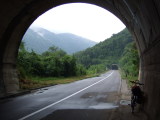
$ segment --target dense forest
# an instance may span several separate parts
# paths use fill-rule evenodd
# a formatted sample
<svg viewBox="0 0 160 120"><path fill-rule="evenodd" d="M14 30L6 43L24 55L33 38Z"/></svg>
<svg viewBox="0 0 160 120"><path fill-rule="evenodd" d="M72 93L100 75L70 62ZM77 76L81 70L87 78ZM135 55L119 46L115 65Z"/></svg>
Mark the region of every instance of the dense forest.
<svg viewBox="0 0 160 120"><path fill-rule="evenodd" d="M36 76L43 77L64 77L77 76L93 74L98 74L110 69L112 64L116 64L118 65L123 77L127 78L128 79L137 79L138 75L139 67L139 59L138 52L136 46L136 45L127 29L123 30L117 34L113 34L111 38L107 39L104 41L99 43L92 47L80 52L76 53L73 55L69 55L64 51L54 46L50 47L47 51L40 54L35 53L33 50L30 52L25 49L25 43L22 42L20 47L19 50L18 58L17 60L20 79L26 79L27 76L32 77Z"/></svg>
<svg viewBox="0 0 160 120"><path fill-rule="evenodd" d="M80 75L85 74L85 70L82 65L77 64L76 60L74 56L68 55L62 50L54 46L50 47L47 51L41 54L41 55L34 52L35 51L29 52L27 51L24 46L24 42L23 44L22 42L19 50L18 61L18 67L20 74L20 76L22 79L28 76L32 76L51 77L55 77L64 76L64 77Z"/></svg>
<svg viewBox="0 0 160 120"><path fill-rule="evenodd" d="M97 69L103 71L107 68L107 69L111 69L111 65L114 64L118 64L123 72L121 72L127 75L125 76L130 76L134 77L138 76L139 63L138 52L134 41L131 35L127 29L124 29L124 30L120 32L117 34L113 34L111 38L107 39L104 41L92 47L80 52L76 53L75 56L80 64L82 64L88 69L93 70Z"/></svg>
<svg viewBox="0 0 160 120"><path fill-rule="evenodd" d="M109 65L116 63L118 63L118 61L122 55L123 52L126 45L131 42L133 41L131 36L127 30L128 29L126 29L121 32L117 34L113 34L111 38L104 40L106 41L101 42L93 47L91 48L89 48L84 51L79 52L75 54L75 56L78 60L79 63L81 63L87 67L89 67L91 65L102 64L100 63L104 64L109 67Z"/></svg>
<svg viewBox="0 0 160 120"><path fill-rule="evenodd" d="M122 76L128 78L126 79L131 79L135 80L138 79L139 67L139 61L138 50L137 50L135 42L132 42L128 44L127 45L125 48L121 58L119 61L119 65L121 69Z"/></svg>

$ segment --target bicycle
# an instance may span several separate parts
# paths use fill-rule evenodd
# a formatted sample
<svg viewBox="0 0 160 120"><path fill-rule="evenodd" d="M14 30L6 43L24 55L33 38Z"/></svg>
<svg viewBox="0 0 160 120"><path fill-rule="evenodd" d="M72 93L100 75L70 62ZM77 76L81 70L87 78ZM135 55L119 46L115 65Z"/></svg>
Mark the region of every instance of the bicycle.
<svg viewBox="0 0 160 120"><path fill-rule="evenodd" d="M129 81L135 84L134 86L132 86L131 92L132 90L131 104L131 112L134 113L134 111L136 104L142 104L144 96L143 97L143 93L140 87L136 85L145 85L144 84L137 82L133 81Z"/></svg>

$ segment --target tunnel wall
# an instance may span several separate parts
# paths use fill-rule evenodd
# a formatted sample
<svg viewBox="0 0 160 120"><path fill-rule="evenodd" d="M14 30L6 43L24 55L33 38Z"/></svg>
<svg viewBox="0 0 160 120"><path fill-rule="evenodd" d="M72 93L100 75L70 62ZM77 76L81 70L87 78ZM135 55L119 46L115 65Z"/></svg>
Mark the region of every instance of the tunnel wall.
<svg viewBox="0 0 160 120"><path fill-rule="evenodd" d="M56 0L58 1L52 0L28 0L24 1L18 0L14 0L10 1L2 0L0 6L1 15L0 13L1 22L0 27L0 62L1 66L0 71L1 75L0 76L0 84L1 82L0 89L0 93L15 93L19 91L18 77L16 69L16 59L18 52L18 48L23 36L28 28L34 21L35 19L48 10L59 5L66 4L64 3L82 2L95 4L104 8L110 11L111 11L124 22L127 22L127 19L121 15L120 10L126 14L128 19L133 16L130 16L130 12L127 12L127 6L122 2L117 1L117 2L112 1L108 0L108 1L103 0L100 2L95 1L91 0Z"/></svg>
<svg viewBox="0 0 160 120"><path fill-rule="evenodd" d="M151 49L147 51L143 54L143 64L141 70L142 68L142 74L141 76L143 81L145 85L144 87L145 95L145 100L144 109L147 113L149 116L151 120L159 120L160 118L159 110L160 102L160 42L157 42L154 47Z"/></svg>
<svg viewBox="0 0 160 120"><path fill-rule="evenodd" d="M135 16L137 23L131 31L140 47L139 49L140 51L140 58L141 62L140 73L140 80L145 84L143 90L144 88L145 97L144 110L147 114L149 118L149 120L159 120L160 118L159 110L160 102L159 104L160 98L160 50L160 27L159 29L160 23L160 2L156 1L151 1L147 0L149 1L144 1L145 3L142 2L136 5L137 9L135 13Z"/></svg>

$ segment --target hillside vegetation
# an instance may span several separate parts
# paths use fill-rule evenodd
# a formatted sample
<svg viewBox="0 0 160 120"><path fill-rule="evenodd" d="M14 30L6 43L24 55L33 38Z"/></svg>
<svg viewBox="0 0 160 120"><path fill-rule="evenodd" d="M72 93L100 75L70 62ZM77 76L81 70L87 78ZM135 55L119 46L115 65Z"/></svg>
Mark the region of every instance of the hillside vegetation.
<svg viewBox="0 0 160 120"><path fill-rule="evenodd" d="M125 74L126 77L130 77L131 78L135 77L136 78L138 76L139 62L138 52L134 41L131 35L127 29L124 29L124 30L120 32L117 34L113 34L111 38L107 39L104 41L99 43L92 47L80 52L76 53L75 56L77 59L78 63L82 64L87 67L87 69L93 72L94 71L103 71L107 69L111 69L111 65L114 64L115 64L119 65L122 71L123 75Z"/></svg>
<svg viewBox="0 0 160 120"><path fill-rule="evenodd" d="M124 50L127 44L128 44L134 41L133 40L127 29L124 29L124 30L117 34L113 34L111 38L104 40L106 41L100 42L100 43L96 45L91 48L89 48L83 51L79 52L75 54L74 54L78 61L80 63L86 66L87 67L98 64L103 64L109 68L111 64L118 64L119 59L121 58Z"/></svg>
<svg viewBox="0 0 160 120"><path fill-rule="evenodd" d="M37 84L37 80L35 81L32 80L36 77L43 78L49 78L53 80L53 81L49 83L55 83L55 78L60 77L69 77L86 75L86 71L84 67L76 62L76 61L75 57L67 54L67 53L60 49L54 46L50 47L47 51L41 54L41 55L34 52L35 51L29 52L27 51L24 46L26 44L22 42L19 51L19 53L17 61L18 65L19 75L21 88L25 89L26 88L30 87L35 84ZM46 84L49 82L42 82ZM44 80L40 79L38 80L42 80L42 81ZM41 81L40 83L42 83ZM58 83L60 83L59 81Z"/></svg>

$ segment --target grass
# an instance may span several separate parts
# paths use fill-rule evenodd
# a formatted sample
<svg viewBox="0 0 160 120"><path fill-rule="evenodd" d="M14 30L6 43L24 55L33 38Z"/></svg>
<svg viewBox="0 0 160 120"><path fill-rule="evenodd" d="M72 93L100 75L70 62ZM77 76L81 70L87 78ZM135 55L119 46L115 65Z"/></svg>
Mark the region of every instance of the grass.
<svg viewBox="0 0 160 120"><path fill-rule="evenodd" d="M138 75L137 77L133 76L135 77L131 76L128 76L126 77L122 75L122 79L126 80L127 83L129 87L133 85L130 81L134 81L138 80Z"/></svg>
<svg viewBox="0 0 160 120"><path fill-rule="evenodd" d="M29 90L38 88L45 87L53 85L62 84L70 83L76 81L88 78L99 76L99 74L94 74L90 75L77 76L71 77L34 77L23 80L20 80L20 86L21 90Z"/></svg>
<svg viewBox="0 0 160 120"><path fill-rule="evenodd" d="M138 80L138 75L136 76L125 76L125 75L120 69L120 72L122 79L126 80L127 83L130 88L133 84L129 81L134 81Z"/></svg>

